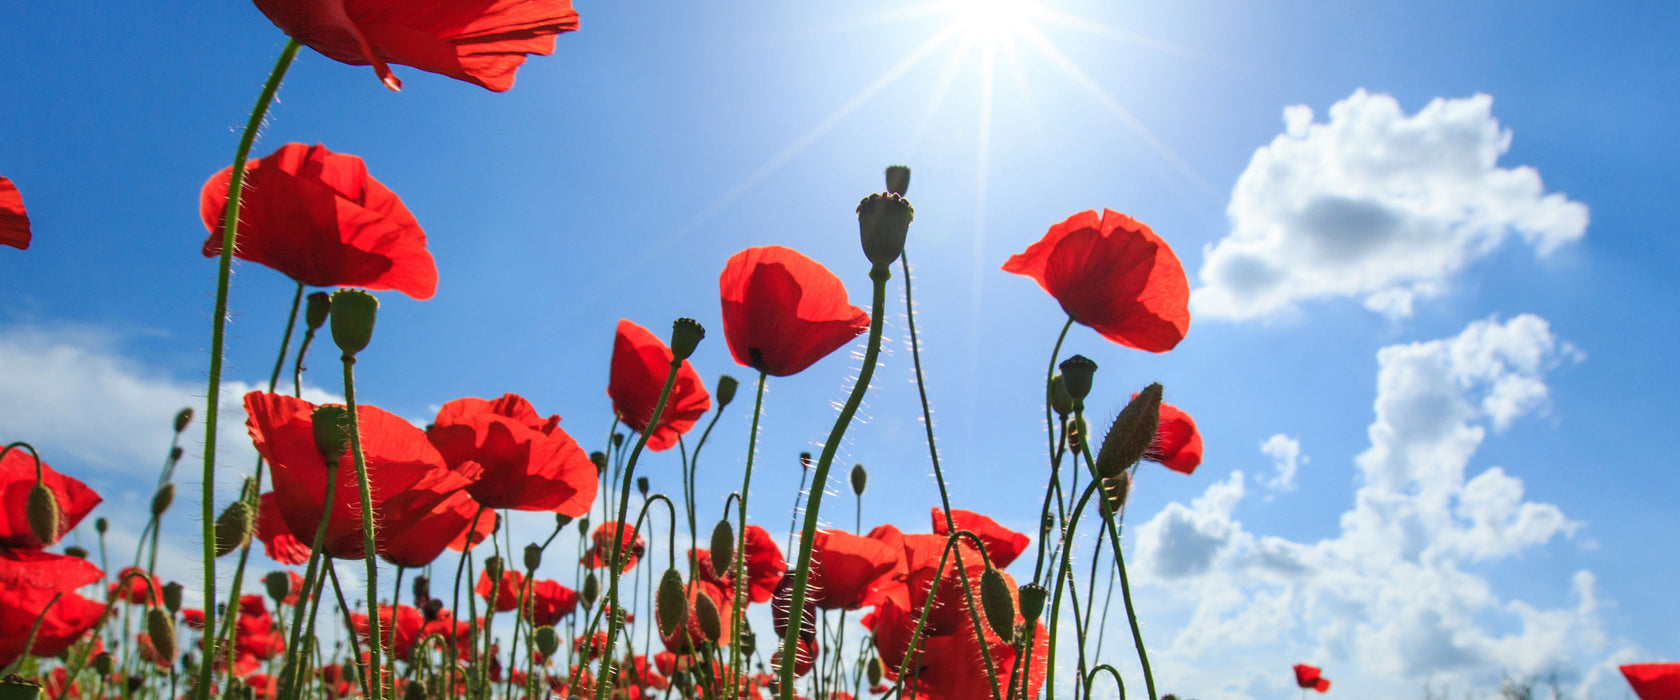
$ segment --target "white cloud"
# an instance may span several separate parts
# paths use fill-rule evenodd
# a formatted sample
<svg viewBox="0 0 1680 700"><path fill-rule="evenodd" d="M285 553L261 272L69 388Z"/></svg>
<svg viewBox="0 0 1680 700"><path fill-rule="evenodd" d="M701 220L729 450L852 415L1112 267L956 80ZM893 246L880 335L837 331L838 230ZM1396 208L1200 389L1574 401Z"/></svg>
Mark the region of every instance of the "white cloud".
<svg viewBox="0 0 1680 700"><path fill-rule="evenodd" d="M1331 107L1327 123L1314 123L1312 108L1300 104L1284 109L1285 133L1257 151L1236 183L1227 212L1233 227L1229 235L1207 248L1192 303L1199 315L1234 320L1266 318L1294 312L1301 301L1334 297L1360 298L1367 308L1395 319L1412 315L1415 301L1443 294L1455 274L1514 235L1545 256L1585 235L1588 208L1557 193L1546 194L1538 171L1526 166L1503 168L1496 163L1510 147L1512 134L1493 117L1491 96L1433 100L1415 115L1406 115L1392 97L1359 90Z"/></svg>
<svg viewBox="0 0 1680 700"><path fill-rule="evenodd" d="M1479 320L1452 338L1384 347L1378 354L1378 387L1369 448L1355 459L1363 480L1334 537L1312 543L1251 532L1233 514L1245 494L1241 472L1211 486L1188 506L1175 502L1137 528L1134 579L1160 593L1188 618L1172 640L1151 652L1160 659L1157 678L1178 668L1174 693L1226 697L1282 696L1293 687L1285 669L1300 661L1319 662L1344 694L1353 697L1416 697L1424 678L1462 690L1496 686L1500 670L1526 676L1558 670L1579 673L1582 687L1594 684L1607 651L1594 575L1580 570L1568 581L1570 601L1550 607L1503 596L1480 570L1573 534L1580 526L1554 505L1525 500L1523 482L1498 466L1467 477L1469 465L1486 435L1546 406L1545 373L1579 353L1556 339L1545 320L1528 314L1507 321ZM1299 456L1299 442L1278 434L1261 445L1283 468ZM1220 674L1194 673L1213 664Z"/></svg>
<svg viewBox="0 0 1680 700"><path fill-rule="evenodd" d="M1275 491L1292 491L1296 488L1295 477L1300 465L1309 461L1307 457L1301 454L1301 446L1299 440L1280 433L1270 437L1260 445L1261 452L1272 459L1276 476L1261 479L1262 486Z"/></svg>

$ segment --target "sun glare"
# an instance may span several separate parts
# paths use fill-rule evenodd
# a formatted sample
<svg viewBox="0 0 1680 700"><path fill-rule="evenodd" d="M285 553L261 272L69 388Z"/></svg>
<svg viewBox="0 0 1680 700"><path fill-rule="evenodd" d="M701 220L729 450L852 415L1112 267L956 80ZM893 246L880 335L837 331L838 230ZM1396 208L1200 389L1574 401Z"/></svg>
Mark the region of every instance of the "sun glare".
<svg viewBox="0 0 1680 700"><path fill-rule="evenodd" d="M1018 31L1029 12L1030 4L1021 0L954 0L945 4L953 26L964 38L988 44L1007 39Z"/></svg>

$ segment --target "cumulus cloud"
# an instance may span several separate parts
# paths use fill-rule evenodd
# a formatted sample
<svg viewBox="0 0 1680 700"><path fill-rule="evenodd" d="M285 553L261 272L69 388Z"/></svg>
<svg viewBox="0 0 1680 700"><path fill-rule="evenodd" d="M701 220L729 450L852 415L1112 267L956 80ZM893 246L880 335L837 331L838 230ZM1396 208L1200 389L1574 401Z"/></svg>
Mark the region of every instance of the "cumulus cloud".
<svg viewBox="0 0 1680 700"><path fill-rule="evenodd" d="M1262 486L1275 491L1293 491L1296 487L1295 478L1299 465L1308 462L1308 458L1301 454L1301 446L1299 441L1279 432L1260 444L1261 453L1273 460L1275 475L1261 480Z"/></svg>
<svg viewBox="0 0 1680 700"><path fill-rule="evenodd" d="M1360 298L1367 308L1395 319L1412 315L1415 301L1443 294L1455 274L1515 235L1543 257L1585 235L1588 207L1557 193L1546 193L1538 172L1530 166L1500 167L1497 160L1511 147L1512 134L1492 116L1492 97L1482 94L1460 99L1437 98L1414 115L1406 115L1393 97L1359 90L1330 108L1328 122L1317 123L1311 108L1300 104L1284 109L1285 132L1257 151L1235 185L1227 212L1233 231L1207 249L1192 303L1198 315L1233 320L1258 319L1293 313L1302 301L1339 297Z"/></svg>
<svg viewBox="0 0 1680 700"><path fill-rule="evenodd" d="M1371 445L1355 459L1362 481L1334 536L1311 543L1253 532L1234 516L1245 494L1241 472L1211 486L1188 506L1174 502L1136 529L1136 579L1161 591L1189 618L1159 654L1163 667L1184 669L1182 693L1235 698L1277 695L1289 688L1288 665L1309 659L1339 670L1337 687L1357 697L1415 697L1425 677L1461 688L1496 686L1501 669L1518 675L1594 670L1607 652L1595 577L1580 570L1567 582L1570 601L1550 607L1503 596L1482 572L1489 566L1573 535L1581 526L1554 505L1526 500L1523 481L1497 465L1470 475L1471 462L1488 433L1545 408L1546 374L1577 355L1537 316L1524 316L1476 321L1451 338L1389 346L1379 351L1375 417L1368 429ZM1299 442L1278 434L1261 447L1282 466L1299 457ZM1214 663L1231 671L1213 678L1190 671Z"/></svg>

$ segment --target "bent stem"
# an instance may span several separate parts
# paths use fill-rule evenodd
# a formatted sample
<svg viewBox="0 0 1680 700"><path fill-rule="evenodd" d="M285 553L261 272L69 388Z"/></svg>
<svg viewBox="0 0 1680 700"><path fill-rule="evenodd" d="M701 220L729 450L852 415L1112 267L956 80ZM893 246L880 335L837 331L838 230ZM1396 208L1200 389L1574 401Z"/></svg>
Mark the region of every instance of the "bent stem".
<svg viewBox="0 0 1680 700"><path fill-rule="evenodd" d="M283 78L302 45L295 39L289 39L262 90L239 142L232 166L227 203L225 207L212 332L207 388L202 486L202 520L204 587L204 630L215 630L216 601L214 484L220 383L222 370L233 250L237 239L238 216L247 159L257 134ZM206 648L195 694L198 700L209 700L214 664L207 661L215 656L213 648ZM206 642L206 647L214 647L212 640Z"/></svg>
<svg viewBox="0 0 1680 700"><path fill-rule="evenodd" d="M347 428L351 441L351 450L359 489L364 552L363 556L366 566L367 603L369 614L369 639L370 655L367 667L370 676L368 684L370 700L382 700L384 686L381 659L381 626L378 613L378 600L376 546L374 530L374 516L366 464L359 432L359 422L353 384L353 369L356 358L346 353L343 358L343 380L346 402Z"/></svg>

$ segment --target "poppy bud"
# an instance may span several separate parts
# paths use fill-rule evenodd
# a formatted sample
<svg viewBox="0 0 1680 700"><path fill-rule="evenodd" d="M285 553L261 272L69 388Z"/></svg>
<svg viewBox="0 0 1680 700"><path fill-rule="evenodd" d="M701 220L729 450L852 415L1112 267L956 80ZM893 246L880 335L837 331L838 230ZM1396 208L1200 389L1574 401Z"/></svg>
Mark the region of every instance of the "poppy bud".
<svg viewBox="0 0 1680 700"><path fill-rule="evenodd" d="M13 672L0 679L0 700L37 700L42 694L42 687L39 683L25 678Z"/></svg>
<svg viewBox="0 0 1680 700"><path fill-rule="evenodd" d="M718 407L720 410L730 404L733 400L738 389L739 383L736 379L728 375L721 375L718 380L714 394L718 402Z"/></svg>
<svg viewBox="0 0 1680 700"><path fill-rule="evenodd" d="M889 193L904 197L910 184L911 170L907 166L899 165L888 166L885 172L886 188Z"/></svg>
<svg viewBox="0 0 1680 700"><path fill-rule="evenodd" d="M647 497L649 490L649 482L648 478L644 476L645 477L638 477L636 484L640 494L644 499Z"/></svg>
<svg viewBox="0 0 1680 700"><path fill-rule="evenodd" d="M614 432L611 437L612 447L616 449L617 448L622 447L625 437L622 433Z"/></svg>
<svg viewBox="0 0 1680 700"><path fill-rule="evenodd" d="M503 570L503 559L499 556L492 556L485 559L483 563L484 570L490 581L495 584L501 581Z"/></svg>
<svg viewBox="0 0 1680 700"><path fill-rule="evenodd" d="M880 686L884 674L884 666L882 660L878 657L871 657L866 667L866 675L870 686Z"/></svg>
<svg viewBox="0 0 1680 700"><path fill-rule="evenodd" d="M167 511L172 504L175 493L175 487L173 482L165 482L157 491L154 495L151 506L151 514L155 517L160 516Z"/></svg>
<svg viewBox="0 0 1680 700"><path fill-rule="evenodd" d="M670 342L675 362L680 362L689 358L706 333L703 328L695 319L685 318L679 318L674 322Z"/></svg>
<svg viewBox="0 0 1680 700"><path fill-rule="evenodd" d="M277 605L290 595L290 583L289 576L283 571L272 571L264 577L264 584L269 597L275 601Z"/></svg>
<svg viewBox="0 0 1680 700"><path fill-rule="evenodd" d="M599 582L597 576L592 572L587 574L580 592L580 597L583 604L586 609L591 608L598 597L599 593Z"/></svg>
<svg viewBox="0 0 1680 700"><path fill-rule="evenodd" d="M171 582L162 586L161 592L161 596L165 608L171 613L179 612L182 602L183 586L176 582Z"/></svg>
<svg viewBox="0 0 1680 700"><path fill-rule="evenodd" d="M720 613L715 603L709 595L703 594L696 597L694 612L702 635L707 641L717 642L721 636L721 618Z"/></svg>
<svg viewBox="0 0 1680 700"><path fill-rule="evenodd" d="M556 525L557 529L562 528L571 523L573 519L573 517L563 513L556 513Z"/></svg>
<svg viewBox="0 0 1680 700"><path fill-rule="evenodd" d="M161 608L153 607L148 610L147 617L147 629L150 640L160 659L173 659L176 653L175 627L170 613Z"/></svg>
<svg viewBox="0 0 1680 700"><path fill-rule="evenodd" d="M98 534L103 535L108 531L109 524L107 518L101 517L96 519L95 524L95 529Z"/></svg>
<svg viewBox="0 0 1680 700"><path fill-rule="evenodd" d="M403 700L427 700L427 694L425 686L421 683L417 682L409 682L404 687L404 691Z"/></svg>
<svg viewBox="0 0 1680 700"><path fill-rule="evenodd" d="M678 629L685 621L689 611L681 577L675 569L668 569L663 575L656 596L656 615L661 637L673 637Z"/></svg>
<svg viewBox="0 0 1680 700"><path fill-rule="evenodd" d="M59 506L52 490L41 483L36 483L28 492L26 511L27 520L33 534L42 545L49 545L57 543L61 521Z"/></svg>
<svg viewBox="0 0 1680 700"><path fill-rule="evenodd" d="M1003 576L996 568L987 567L981 575L981 602L989 627L1006 643L1012 643L1015 629L1014 620L1016 614L1015 601Z"/></svg>
<svg viewBox="0 0 1680 700"><path fill-rule="evenodd" d="M177 433L183 433L190 425L194 416L194 412L191 407L180 409L174 419L174 431Z"/></svg>
<svg viewBox="0 0 1680 700"><path fill-rule="evenodd" d="M350 444L350 437L348 433L348 409L340 405L329 404L318 406L311 414L313 436L318 452L324 457L329 469L336 466L340 457L348 451Z"/></svg>
<svg viewBox="0 0 1680 700"><path fill-rule="evenodd" d="M319 291L309 294L306 299L305 316L307 328L311 330L317 330L327 322L331 308L331 301L328 293Z"/></svg>
<svg viewBox="0 0 1680 700"><path fill-rule="evenodd" d="M1074 406L1073 398L1067 389L1064 378L1061 374L1057 374L1052 378L1049 390L1049 399L1051 407L1059 417L1065 418L1073 412Z"/></svg>
<svg viewBox="0 0 1680 700"><path fill-rule="evenodd" d="M411 585L411 589L416 607L424 606L431 598L429 588L429 577L423 575L416 576Z"/></svg>
<svg viewBox="0 0 1680 700"><path fill-rule="evenodd" d="M1102 478L1101 486L1109 515L1112 516L1119 513L1123 507L1129 494L1131 480L1129 471L1123 471L1115 476Z"/></svg>
<svg viewBox="0 0 1680 700"><path fill-rule="evenodd" d="M346 359L351 359L370 344L379 305L377 298L367 292L357 289L342 289L332 294L330 319L332 338Z"/></svg>
<svg viewBox="0 0 1680 700"><path fill-rule="evenodd" d="M725 577L731 568L734 560L735 537L731 523L727 520L720 520L712 532L710 543L711 549L710 553L713 572L720 578Z"/></svg>
<svg viewBox="0 0 1680 700"><path fill-rule="evenodd" d="M1116 418L1104 439L1094 467L1100 477L1113 477L1139 461L1154 442L1158 425L1162 391L1161 385L1154 382L1132 399Z"/></svg>
<svg viewBox="0 0 1680 700"><path fill-rule="evenodd" d="M533 571L540 567L543 551L543 546L533 543L527 545L524 550L524 555L523 562L528 571Z"/></svg>
<svg viewBox="0 0 1680 700"><path fill-rule="evenodd" d="M442 601L438 599L429 599L420 608L424 619L429 622L433 622L438 620L442 611Z"/></svg>
<svg viewBox="0 0 1680 700"><path fill-rule="evenodd" d="M1095 362L1081 355L1075 355L1063 361L1060 365L1062 372L1064 387L1072 398L1074 410L1079 410L1083 405L1083 401L1088 395L1092 388L1094 373L1098 367Z"/></svg>
<svg viewBox="0 0 1680 700"><path fill-rule="evenodd" d="M101 652L93 658L93 667L100 676L108 676L114 671L115 665L115 661L113 655L108 652Z"/></svg>
<svg viewBox="0 0 1680 700"><path fill-rule="evenodd" d="M255 511L246 501L240 500L230 504L217 519L215 525L216 547L216 557L222 557L244 546L249 542L254 523Z"/></svg>
<svg viewBox="0 0 1680 700"><path fill-rule="evenodd" d="M1018 591L1021 613L1026 620L1030 622L1038 619L1041 614L1049 592L1038 584L1027 584L1019 587Z"/></svg>
<svg viewBox="0 0 1680 700"><path fill-rule="evenodd" d="M757 649L756 642L756 634L748 630L740 634L742 652L745 656L750 657L756 654Z"/></svg>
<svg viewBox="0 0 1680 700"><path fill-rule="evenodd" d="M73 546L67 546L64 550L65 555L87 560L88 552L84 548L72 545Z"/></svg>
<svg viewBox="0 0 1680 700"><path fill-rule="evenodd" d="M604 473L608 465L607 455L600 451L590 452L589 458L594 465L598 476Z"/></svg>
<svg viewBox="0 0 1680 700"><path fill-rule="evenodd" d="M864 493L867 483L867 473L863 465L860 463L853 466L850 475L850 482L855 495L860 496Z"/></svg>
<svg viewBox="0 0 1680 700"><path fill-rule="evenodd" d="M909 203L896 194L873 194L861 201L857 209L863 250L875 268L887 268L901 255L906 241L908 227L913 219L913 209Z"/></svg>
<svg viewBox="0 0 1680 700"><path fill-rule="evenodd" d="M813 465L813 458L811 453L807 452L801 452L799 456L802 468L804 470L808 471Z"/></svg>
<svg viewBox="0 0 1680 700"><path fill-rule="evenodd" d="M172 448L168 461L172 465L179 462L184 455L184 447L176 446Z"/></svg>
<svg viewBox="0 0 1680 700"><path fill-rule="evenodd" d="M551 626L541 626L536 629L534 635L534 642L538 651L544 659L552 656L558 649L560 641L557 631Z"/></svg>
<svg viewBox="0 0 1680 700"><path fill-rule="evenodd" d="M490 533L493 535L498 533L503 521L502 517L500 513L492 513L493 516L491 520L491 528Z"/></svg>

